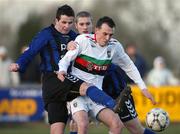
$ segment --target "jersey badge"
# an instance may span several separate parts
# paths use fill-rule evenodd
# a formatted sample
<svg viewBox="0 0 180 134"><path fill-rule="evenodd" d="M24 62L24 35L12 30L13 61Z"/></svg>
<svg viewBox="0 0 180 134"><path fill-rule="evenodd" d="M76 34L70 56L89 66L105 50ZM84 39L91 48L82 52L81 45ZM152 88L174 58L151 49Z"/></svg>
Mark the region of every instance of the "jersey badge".
<svg viewBox="0 0 180 134"><path fill-rule="evenodd" d="M93 63L89 62L87 66L88 71L92 71L93 67Z"/></svg>

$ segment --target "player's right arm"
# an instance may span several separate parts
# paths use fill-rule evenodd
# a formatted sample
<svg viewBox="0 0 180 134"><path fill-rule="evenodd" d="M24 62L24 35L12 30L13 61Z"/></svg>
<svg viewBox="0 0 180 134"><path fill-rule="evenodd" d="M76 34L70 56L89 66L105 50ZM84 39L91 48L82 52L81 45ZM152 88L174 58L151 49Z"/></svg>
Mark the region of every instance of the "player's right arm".
<svg viewBox="0 0 180 134"><path fill-rule="evenodd" d="M16 63L12 63L11 65L10 63L9 70L9 71L14 72L18 72L19 68L19 65Z"/></svg>
<svg viewBox="0 0 180 134"><path fill-rule="evenodd" d="M76 48L72 50L69 50L59 62L58 64L59 68L59 71L57 73L57 77L62 81L64 81L65 77L64 79L64 75L67 73L68 67L69 67L71 62L75 60L76 58L80 53L82 49L82 45L80 44L84 44L81 42L83 42L83 38L81 35L77 37L74 42L76 44Z"/></svg>
<svg viewBox="0 0 180 134"><path fill-rule="evenodd" d="M76 58L78 54L79 46L77 45L76 49L72 50L69 50L59 62L58 64L59 68L59 71L57 72L56 73L59 80L64 81L65 77L65 76L67 73L68 68L70 65L71 61L75 60L75 58Z"/></svg>
<svg viewBox="0 0 180 134"><path fill-rule="evenodd" d="M70 41L67 45L67 50L72 50L76 49L76 43L74 41Z"/></svg>
<svg viewBox="0 0 180 134"><path fill-rule="evenodd" d="M29 45L28 49L22 53L16 62L17 63L13 63L9 66L9 70L13 72L18 72L16 71L23 72L24 72L28 65L32 60L40 51L45 45L47 45L49 40L52 40L49 38L53 38L52 37L48 30L43 30L40 32L34 37Z"/></svg>

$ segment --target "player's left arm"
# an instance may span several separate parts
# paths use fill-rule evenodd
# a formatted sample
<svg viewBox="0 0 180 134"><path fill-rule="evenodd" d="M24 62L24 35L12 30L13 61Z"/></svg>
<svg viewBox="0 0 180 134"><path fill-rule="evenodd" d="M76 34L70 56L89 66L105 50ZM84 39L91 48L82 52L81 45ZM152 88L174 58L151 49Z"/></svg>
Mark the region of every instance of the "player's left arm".
<svg viewBox="0 0 180 134"><path fill-rule="evenodd" d="M125 52L122 46L118 41L116 44L115 50L115 54L114 54L112 62L120 66L126 73L139 87L144 95L149 99L150 99L153 104L157 104L156 103L153 97L149 91L148 92L147 87L146 85L142 79L138 70L132 61L129 57Z"/></svg>

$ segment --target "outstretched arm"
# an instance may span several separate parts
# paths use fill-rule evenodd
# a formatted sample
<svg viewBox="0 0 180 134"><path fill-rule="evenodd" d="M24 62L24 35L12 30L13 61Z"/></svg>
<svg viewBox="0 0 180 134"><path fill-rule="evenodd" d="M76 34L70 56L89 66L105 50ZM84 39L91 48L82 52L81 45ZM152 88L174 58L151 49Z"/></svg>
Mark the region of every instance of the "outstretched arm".
<svg viewBox="0 0 180 134"><path fill-rule="evenodd" d="M67 50L72 50L76 49L76 43L74 41L70 41L67 45Z"/></svg>
<svg viewBox="0 0 180 134"><path fill-rule="evenodd" d="M149 89L145 89L141 90L143 94L146 98L150 99L150 100L154 106L156 103L157 103L152 95L148 90Z"/></svg>
<svg viewBox="0 0 180 134"><path fill-rule="evenodd" d="M71 62L74 61L78 54L79 50L79 46L77 45L76 49L72 50L69 50L59 62L58 64L59 66L59 72L62 71L67 72L67 70Z"/></svg>
<svg viewBox="0 0 180 134"><path fill-rule="evenodd" d="M57 72L60 76L59 72L61 72L61 74L63 74L67 73L68 67L69 67L71 62L75 60L77 56L81 53L82 49L84 49L84 40L85 40L87 39L83 36L79 35L75 40L74 42L70 42L71 46L73 44L74 47L75 45L75 48L68 51L64 56L59 62L58 64L59 66L59 71Z"/></svg>
<svg viewBox="0 0 180 134"><path fill-rule="evenodd" d="M61 79L59 80L64 81L66 73L67 73L68 67L69 67L71 62L74 61L77 56L79 52L79 45L76 45L76 48L73 50L69 50L59 62L58 64L59 66L59 72L58 70L57 75L58 79Z"/></svg>
<svg viewBox="0 0 180 134"><path fill-rule="evenodd" d="M141 90L143 94L146 98L150 99L153 104L157 104L156 103L152 95L147 89L146 85L142 79L139 72L134 64L127 54L125 53L123 48L120 43L118 44L117 45L116 52L114 56L113 61L114 63L119 65L126 73L139 87Z"/></svg>
<svg viewBox="0 0 180 134"><path fill-rule="evenodd" d="M9 70L11 72L18 72L19 70L19 65L16 63L12 63L11 65L10 63Z"/></svg>

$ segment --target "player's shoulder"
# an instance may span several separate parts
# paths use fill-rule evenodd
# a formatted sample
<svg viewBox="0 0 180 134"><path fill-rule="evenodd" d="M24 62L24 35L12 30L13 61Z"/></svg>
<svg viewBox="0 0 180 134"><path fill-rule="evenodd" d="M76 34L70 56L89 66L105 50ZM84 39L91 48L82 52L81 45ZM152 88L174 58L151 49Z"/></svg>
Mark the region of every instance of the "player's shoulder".
<svg viewBox="0 0 180 134"><path fill-rule="evenodd" d="M86 40L90 40L95 41L94 34L81 34L80 36L79 34L77 38L81 38L79 39L83 40L81 39Z"/></svg>
<svg viewBox="0 0 180 134"><path fill-rule="evenodd" d="M51 26L49 26L44 28L39 32L43 33L47 33L46 34L51 32Z"/></svg>
<svg viewBox="0 0 180 134"><path fill-rule="evenodd" d="M78 35L80 37L87 38L90 39L88 38L93 38L93 34L82 34Z"/></svg>
<svg viewBox="0 0 180 134"><path fill-rule="evenodd" d="M52 30L51 26L49 26L44 28L37 34L47 37L45 38L50 37L51 37Z"/></svg>
<svg viewBox="0 0 180 134"><path fill-rule="evenodd" d="M48 40L52 38L51 36L50 27L46 27L42 29L37 33L36 33L33 39L34 41L34 39L43 40Z"/></svg>
<svg viewBox="0 0 180 134"><path fill-rule="evenodd" d="M110 40L111 43L118 43L120 41L116 40L118 39L112 38Z"/></svg>
<svg viewBox="0 0 180 134"><path fill-rule="evenodd" d="M122 46L122 45L117 39L113 38L111 38L109 42L110 45L118 45Z"/></svg>
<svg viewBox="0 0 180 134"><path fill-rule="evenodd" d="M75 31L71 30L69 30L71 31L67 34L74 40L78 35Z"/></svg>

